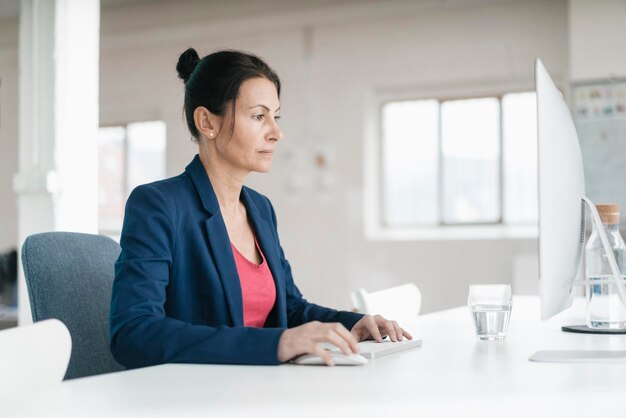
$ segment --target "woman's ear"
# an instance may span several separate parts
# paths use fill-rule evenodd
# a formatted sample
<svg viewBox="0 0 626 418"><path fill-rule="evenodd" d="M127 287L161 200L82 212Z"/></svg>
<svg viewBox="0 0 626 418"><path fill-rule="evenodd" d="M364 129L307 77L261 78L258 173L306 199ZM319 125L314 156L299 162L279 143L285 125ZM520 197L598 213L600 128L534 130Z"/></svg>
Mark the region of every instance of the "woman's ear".
<svg viewBox="0 0 626 418"><path fill-rule="evenodd" d="M205 137L210 139L214 138L218 135L221 124L221 117L212 113L204 107L198 106L194 111L194 121L196 128L200 134Z"/></svg>

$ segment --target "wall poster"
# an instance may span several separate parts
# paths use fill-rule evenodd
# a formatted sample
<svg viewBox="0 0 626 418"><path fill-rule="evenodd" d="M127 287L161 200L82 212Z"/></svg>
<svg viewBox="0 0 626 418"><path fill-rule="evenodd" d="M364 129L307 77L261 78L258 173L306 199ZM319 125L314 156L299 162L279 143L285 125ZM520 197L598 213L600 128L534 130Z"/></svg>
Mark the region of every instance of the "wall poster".
<svg viewBox="0 0 626 418"><path fill-rule="evenodd" d="M626 226L626 79L613 79L572 84L573 114L583 156L587 196L595 203L618 203L621 208L621 224Z"/></svg>

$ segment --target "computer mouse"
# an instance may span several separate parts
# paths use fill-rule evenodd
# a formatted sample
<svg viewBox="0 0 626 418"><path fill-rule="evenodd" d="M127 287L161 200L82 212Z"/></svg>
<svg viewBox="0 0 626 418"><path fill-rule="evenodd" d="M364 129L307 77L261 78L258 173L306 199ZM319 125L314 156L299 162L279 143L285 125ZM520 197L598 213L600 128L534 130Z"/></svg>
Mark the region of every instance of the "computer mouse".
<svg viewBox="0 0 626 418"><path fill-rule="evenodd" d="M369 362L368 360L362 356L358 354L346 355L339 352L329 351L335 365L342 366L350 366L363 365ZM296 358L293 362L300 365L326 365L322 358L314 354L307 354Z"/></svg>

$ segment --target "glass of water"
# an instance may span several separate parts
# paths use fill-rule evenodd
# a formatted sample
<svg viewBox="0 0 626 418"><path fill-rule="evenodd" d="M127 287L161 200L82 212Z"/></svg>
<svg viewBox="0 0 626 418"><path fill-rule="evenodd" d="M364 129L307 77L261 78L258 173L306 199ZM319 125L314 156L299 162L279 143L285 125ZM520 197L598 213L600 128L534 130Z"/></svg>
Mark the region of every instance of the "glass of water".
<svg viewBox="0 0 626 418"><path fill-rule="evenodd" d="M512 305L512 295L510 285L490 284L484 285L470 285L468 297L468 305L473 318L477 335L482 340L503 340L507 333Z"/></svg>

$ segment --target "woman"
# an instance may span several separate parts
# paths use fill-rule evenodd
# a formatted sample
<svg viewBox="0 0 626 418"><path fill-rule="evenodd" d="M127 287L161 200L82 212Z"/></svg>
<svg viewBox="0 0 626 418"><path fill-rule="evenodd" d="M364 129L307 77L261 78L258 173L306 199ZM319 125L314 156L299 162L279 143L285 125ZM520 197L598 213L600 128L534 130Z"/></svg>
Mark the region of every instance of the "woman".
<svg viewBox="0 0 626 418"><path fill-rule="evenodd" d="M179 176L137 187L128 198L121 240L122 251L116 265L116 278L113 286L110 324L112 353L118 362L129 368L176 362L191 363L279 364L302 354L312 353L321 356L327 365L332 365L331 357L319 344L325 342L336 344L346 355L358 352L357 341L372 338L379 341L386 334L394 341L412 337L393 322L380 317L332 310L307 302L294 284L290 268L279 242L274 211L269 199L242 185L249 172L267 172L271 169L273 152L283 135L278 125L280 82L275 72L258 57L235 51L217 52L200 59L195 50L189 49L180 56L176 71L185 83L185 113L188 127L199 147L199 153Z"/></svg>

